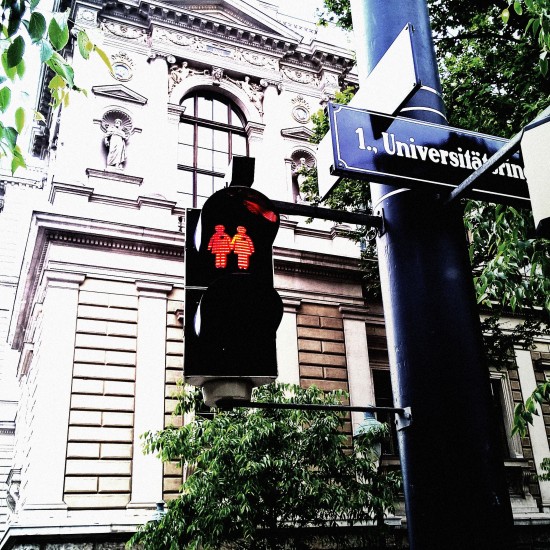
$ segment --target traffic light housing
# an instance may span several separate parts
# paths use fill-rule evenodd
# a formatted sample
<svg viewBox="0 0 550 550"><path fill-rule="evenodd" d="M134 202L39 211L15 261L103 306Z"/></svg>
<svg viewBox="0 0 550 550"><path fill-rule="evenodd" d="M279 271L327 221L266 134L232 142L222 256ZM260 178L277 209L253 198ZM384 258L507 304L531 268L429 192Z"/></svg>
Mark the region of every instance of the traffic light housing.
<svg viewBox="0 0 550 550"><path fill-rule="evenodd" d="M186 274L184 364L184 379L186 383L202 386L211 381L227 380L244 381L252 387L272 382L277 377L276 346L276 332L283 314L282 300L273 287L273 262L272 247L280 222L279 215L267 197L248 187L232 185L213 194L206 202L201 210L188 210L186 221Z"/></svg>

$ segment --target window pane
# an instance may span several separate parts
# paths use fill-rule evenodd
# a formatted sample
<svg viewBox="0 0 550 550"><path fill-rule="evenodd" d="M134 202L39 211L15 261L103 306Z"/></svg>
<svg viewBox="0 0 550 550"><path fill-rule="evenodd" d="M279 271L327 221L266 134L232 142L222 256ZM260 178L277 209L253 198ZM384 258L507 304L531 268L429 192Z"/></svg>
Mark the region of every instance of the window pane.
<svg viewBox="0 0 550 550"><path fill-rule="evenodd" d="M193 172L184 170L180 170L180 182L178 186L179 191L184 193L188 193L193 194Z"/></svg>
<svg viewBox="0 0 550 550"><path fill-rule="evenodd" d="M193 145L186 145L180 144L178 147L178 164L182 165L187 166L193 167Z"/></svg>
<svg viewBox="0 0 550 550"><path fill-rule="evenodd" d="M212 171L213 169L213 159L212 157L213 153L211 149L197 148L197 168Z"/></svg>
<svg viewBox="0 0 550 550"><path fill-rule="evenodd" d="M206 198L210 196L213 192L213 177L210 175L201 174L197 174L197 196Z"/></svg>
<svg viewBox="0 0 550 550"><path fill-rule="evenodd" d="M229 122L228 117L229 119L229 114L228 107L226 103L219 100L214 99L213 104L213 119L214 121L227 124Z"/></svg>
<svg viewBox="0 0 550 550"><path fill-rule="evenodd" d="M197 144L199 147L211 149L213 148L213 136L214 130L207 127L199 126L197 134Z"/></svg>
<svg viewBox="0 0 550 550"><path fill-rule="evenodd" d="M229 158L228 153L224 152L213 152L213 171L218 172L225 173L227 169L229 162Z"/></svg>
<svg viewBox="0 0 550 550"><path fill-rule="evenodd" d="M194 106L195 100L194 96L193 96L185 98L180 105L185 108L184 114L188 115L189 116L195 116L194 110Z"/></svg>
<svg viewBox="0 0 550 550"><path fill-rule="evenodd" d="M213 116L212 115L212 99L203 97L198 97L198 117L203 119L212 120Z"/></svg>
<svg viewBox="0 0 550 550"><path fill-rule="evenodd" d="M243 128L244 126L242 121L236 110L233 108L231 108L231 119L230 123L234 126Z"/></svg>
<svg viewBox="0 0 550 550"><path fill-rule="evenodd" d="M179 124L179 128L178 137L180 143L192 145L193 144L194 126L195 125L183 122Z"/></svg>
<svg viewBox="0 0 550 550"><path fill-rule="evenodd" d="M224 177L213 177L214 191L214 192L219 190L225 187Z"/></svg>
<svg viewBox="0 0 550 550"><path fill-rule="evenodd" d="M229 151L228 143L229 145L229 133L225 131L219 130L213 130L213 139L214 147L213 147L216 151L225 152Z"/></svg>
<svg viewBox="0 0 550 550"><path fill-rule="evenodd" d="M245 136L237 134L232 134L232 154L246 156L247 153L246 148L246 140Z"/></svg>

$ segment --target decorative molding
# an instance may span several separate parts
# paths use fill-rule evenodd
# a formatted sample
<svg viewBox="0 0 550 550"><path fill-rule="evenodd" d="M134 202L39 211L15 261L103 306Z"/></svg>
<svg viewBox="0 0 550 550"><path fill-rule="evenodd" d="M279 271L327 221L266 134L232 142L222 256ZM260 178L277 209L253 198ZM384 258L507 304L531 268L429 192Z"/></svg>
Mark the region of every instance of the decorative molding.
<svg viewBox="0 0 550 550"><path fill-rule="evenodd" d="M125 82L131 80L133 76L134 62L128 54L124 52L121 52L111 55L111 64L112 68L111 75L117 80Z"/></svg>
<svg viewBox="0 0 550 550"><path fill-rule="evenodd" d="M141 242L123 239L97 235L92 235L62 231L53 231L48 234L48 241L94 248L104 248L121 251L149 255L163 256L183 258L184 252L181 247L167 246L158 244Z"/></svg>
<svg viewBox="0 0 550 550"><path fill-rule="evenodd" d="M147 45L149 44L148 31L145 29L131 26L117 22L103 19L100 23L100 28L105 32L119 38L123 38L127 40L134 41L140 44Z"/></svg>
<svg viewBox="0 0 550 550"><path fill-rule="evenodd" d="M168 284L158 283L150 281L135 281L135 283L139 298L140 297L144 297L166 299L168 293L172 291L174 285Z"/></svg>
<svg viewBox="0 0 550 550"><path fill-rule="evenodd" d="M132 176L121 173L117 171L99 170L91 168L87 168L86 173L89 178L97 178L104 179L137 185L141 185L143 181L143 177Z"/></svg>
<svg viewBox="0 0 550 550"><path fill-rule="evenodd" d="M291 100L294 105L291 112L292 117L298 122L302 124L306 124L311 118L310 108L306 100L300 94Z"/></svg>
<svg viewBox="0 0 550 550"><path fill-rule="evenodd" d="M274 264L275 272L284 273L290 273L339 281L344 280L356 282L361 281L363 276L359 269L359 260L332 255L274 247Z"/></svg>
<svg viewBox="0 0 550 550"><path fill-rule="evenodd" d="M308 71L304 71L298 68L282 67L281 70L282 73L286 79L302 84L306 85L310 85L316 87L320 87L321 83L321 79L318 75Z"/></svg>
<svg viewBox="0 0 550 550"><path fill-rule="evenodd" d="M101 85L92 87L92 92L96 95L104 96L110 98L139 104L140 105L145 105L148 101L148 99L140 94L134 91L122 84L114 84L112 85Z"/></svg>
<svg viewBox="0 0 550 550"><path fill-rule="evenodd" d="M281 134L284 138L302 141L309 141L313 134L313 131L306 127L295 127L291 128L281 129Z"/></svg>

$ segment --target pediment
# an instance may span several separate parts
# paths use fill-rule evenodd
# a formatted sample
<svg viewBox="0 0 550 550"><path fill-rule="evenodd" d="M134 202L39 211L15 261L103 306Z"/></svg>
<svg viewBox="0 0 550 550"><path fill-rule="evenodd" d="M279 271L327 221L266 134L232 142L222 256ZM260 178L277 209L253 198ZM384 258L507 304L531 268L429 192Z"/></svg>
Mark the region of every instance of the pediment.
<svg viewBox="0 0 550 550"><path fill-rule="evenodd" d="M283 137L303 141L309 141L313 134L313 131L306 127L293 127L280 130Z"/></svg>
<svg viewBox="0 0 550 550"><path fill-rule="evenodd" d="M101 85L92 87L92 91L95 95L99 95L115 99L136 103L142 105L147 103L147 98L125 86L121 84L115 84L113 85Z"/></svg>
<svg viewBox="0 0 550 550"><path fill-rule="evenodd" d="M272 4L269 10L270 3L259 0L248 0L244 2L240 0L166 0L162 3L182 10L187 13L192 13L198 17L216 21L225 25L232 25L250 30L277 36L283 39L300 42L302 38L300 34L292 30L276 19L277 13Z"/></svg>

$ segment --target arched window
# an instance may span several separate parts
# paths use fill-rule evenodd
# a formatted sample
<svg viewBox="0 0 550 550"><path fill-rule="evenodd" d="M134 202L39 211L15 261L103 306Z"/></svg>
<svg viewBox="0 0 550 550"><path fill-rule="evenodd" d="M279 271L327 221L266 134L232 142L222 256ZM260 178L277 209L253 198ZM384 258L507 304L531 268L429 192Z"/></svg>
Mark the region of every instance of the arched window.
<svg viewBox="0 0 550 550"><path fill-rule="evenodd" d="M181 172L180 192L192 197L193 207L201 207L209 196L223 187L223 178L232 155L248 156L248 146L243 115L227 97L210 93L206 91L196 91L183 98L181 105L186 108L179 124L178 153L178 167Z"/></svg>

